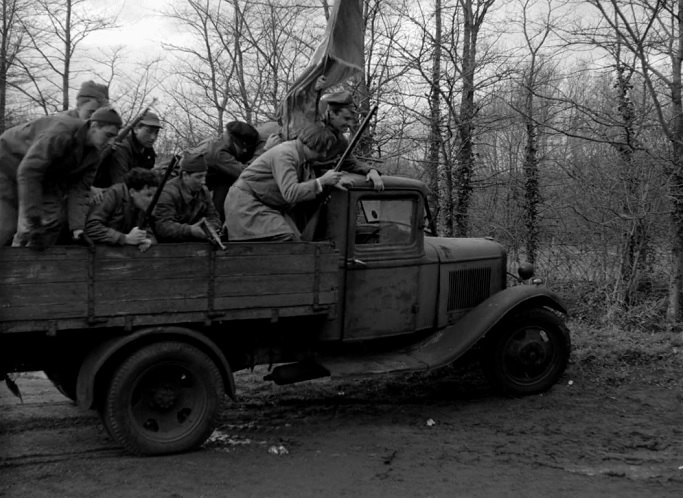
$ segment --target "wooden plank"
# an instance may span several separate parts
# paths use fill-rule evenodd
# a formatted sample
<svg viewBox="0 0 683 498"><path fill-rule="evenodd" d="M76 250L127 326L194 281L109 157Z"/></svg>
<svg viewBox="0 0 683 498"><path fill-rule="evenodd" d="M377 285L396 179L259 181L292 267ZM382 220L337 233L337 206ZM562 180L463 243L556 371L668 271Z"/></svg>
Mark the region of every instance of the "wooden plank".
<svg viewBox="0 0 683 498"><path fill-rule="evenodd" d="M312 306L314 294L310 292L306 293L279 295L246 296L226 297L216 297L214 308L217 311L231 310L235 309L266 308L276 309L280 307L301 306ZM337 296L336 291L320 292L318 303L323 304L336 303Z"/></svg>
<svg viewBox="0 0 683 498"><path fill-rule="evenodd" d="M135 314L129 317L122 315L112 316L94 325L88 323L85 318L78 319L70 318L55 320L25 320L0 322L0 333L16 333L54 330L58 331L67 330L92 329L91 333L97 334L99 329L127 326L127 322L134 327L186 323L203 324L207 317L204 312L193 312L173 313L166 312L162 313ZM273 308L251 308L229 311L214 322L222 323L234 320L271 319L273 315ZM299 316L328 315L333 316L336 308L332 304L326 307L296 306L277 308L277 313L280 318ZM229 323L225 328L226 333L230 333Z"/></svg>
<svg viewBox="0 0 683 498"><path fill-rule="evenodd" d="M133 282L126 280L99 282L95 282L95 302L126 302L150 299L184 299L207 298L207 281L204 275L193 278L165 279L155 280L150 278Z"/></svg>
<svg viewBox="0 0 683 498"><path fill-rule="evenodd" d="M157 286L162 285L164 281L169 280L184 279L188 280L193 279L207 281L209 271L209 258L197 258L165 258L147 259L98 260L95 269L95 278L98 286L105 281L108 286L110 281L136 281L135 285L139 285L137 281L152 281L157 282Z"/></svg>
<svg viewBox="0 0 683 498"><path fill-rule="evenodd" d="M4 247L0 248L0 261L11 263L29 263L40 260L46 261L53 260L87 260L88 249L86 247L77 245L55 246L48 248L43 251L34 251L26 248L8 247Z"/></svg>
<svg viewBox="0 0 683 498"><path fill-rule="evenodd" d="M0 262L0 289L6 286L11 290L11 286L17 284L34 282L49 283L81 282L87 280L87 260L76 261L64 260L41 260L30 263L28 262L16 263Z"/></svg>
<svg viewBox="0 0 683 498"><path fill-rule="evenodd" d="M316 247L320 248L321 252L335 252L329 242L320 243L296 242L230 242L226 244L226 251L221 251L217 253L228 257L257 255L264 256L279 256L287 254L314 254Z"/></svg>
<svg viewBox="0 0 683 498"><path fill-rule="evenodd" d="M249 256L217 257L216 262L216 276L233 275L246 275L291 274L309 273L314 271L315 263L314 256L285 254L277 257ZM321 271L337 271L339 264L337 255L327 256L320 258Z"/></svg>
<svg viewBox="0 0 683 498"><path fill-rule="evenodd" d="M208 257L209 252L213 250L211 246L207 243L195 242L189 243L167 243L154 245L147 251L143 253L136 248L131 246L121 247L98 245L96 251L98 261L108 259L118 260L125 259L134 259L147 260L177 258L197 258Z"/></svg>
<svg viewBox="0 0 683 498"><path fill-rule="evenodd" d="M289 274L277 275L239 275L231 277L224 276L216 278L215 298L223 297L244 296L281 295L306 293L314 291L315 276L313 272L294 276ZM320 291L330 291L336 289L336 279L328 278L320 278Z"/></svg>
<svg viewBox="0 0 683 498"><path fill-rule="evenodd" d="M201 313L203 318L208 308L207 298L186 298L182 297L174 298L168 298L160 295L158 298L116 300L97 300L95 307L95 316L99 318L114 316L129 316L134 317L139 314L152 314L157 313L162 314L189 313L194 312Z"/></svg>
<svg viewBox="0 0 683 498"><path fill-rule="evenodd" d="M49 283L37 282L30 284L19 284L11 285L10 292L4 293L8 289L3 289L2 298L0 305L0 320L37 319L55 319L65 317L87 316L87 283L76 284L72 282L62 283Z"/></svg>

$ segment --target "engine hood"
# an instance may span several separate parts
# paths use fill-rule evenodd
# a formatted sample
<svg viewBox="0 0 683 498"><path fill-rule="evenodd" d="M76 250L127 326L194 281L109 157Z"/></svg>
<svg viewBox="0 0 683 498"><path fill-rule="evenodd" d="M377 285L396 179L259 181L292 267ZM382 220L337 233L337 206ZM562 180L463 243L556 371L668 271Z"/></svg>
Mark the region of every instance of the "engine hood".
<svg viewBox="0 0 683 498"><path fill-rule="evenodd" d="M482 238L454 238L432 237L425 237L425 247L430 255L436 253L440 262L460 262L506 257L506 251L502 245L490 239Z"/></svg>

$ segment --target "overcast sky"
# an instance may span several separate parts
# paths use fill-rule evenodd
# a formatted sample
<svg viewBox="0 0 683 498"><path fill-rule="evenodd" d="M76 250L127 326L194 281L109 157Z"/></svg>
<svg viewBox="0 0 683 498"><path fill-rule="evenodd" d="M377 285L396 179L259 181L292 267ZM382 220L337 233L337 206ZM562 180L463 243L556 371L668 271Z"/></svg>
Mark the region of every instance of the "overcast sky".
<svg viewBox="0 0 683 498"><path fill-rule="evenodd" d="M114 14L118 13L118 23L120 27L116 29L97 32L90 35L84 43L96 46L125 46L134 50L152 50L159 49L162 41L171 41L174 35L171 22L159 13L168 8L169 0L106 0L106 12ZM97 4L102 4L101 0L97 0Z"/></svg>

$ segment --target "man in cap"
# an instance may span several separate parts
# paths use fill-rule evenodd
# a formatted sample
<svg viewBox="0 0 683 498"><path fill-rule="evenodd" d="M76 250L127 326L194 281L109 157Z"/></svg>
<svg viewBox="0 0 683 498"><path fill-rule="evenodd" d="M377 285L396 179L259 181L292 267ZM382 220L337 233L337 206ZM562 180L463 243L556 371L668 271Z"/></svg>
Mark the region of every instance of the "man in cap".
<svg viewBox="0 0 683 498"><path fill-rule="evenodd" d="M140 121L136 124L131 133L124 138L121 143L114 144L111 150L103 157L94 182L94 187L100 189L107 188L114 184L123 182L127 172L134 168L153 169L156 159L156 153L153 147L162 126L158 115L148 110Z"/></svg>
<svg viewBox="0 0 683 498"><path fill-rule="evenodd" d="M63 115L48 116L6 130L0 137L0 245L5 245L15 233L13 245L34 247L38 249L55 244L66 219L74 239L79 238L83 231L88 208L90 187L95 176L101 149L115 137L122 123L119 114L112 108L100 107L86 122Z"/></svg>
<svg viewBox="0 0 683 498"><path fill-rule="evenodd" d="M299 240L303 226L297 224L295 220L304 218L296 209L301 203L313 200L323 191L323 187L339 185L343 173L329 170L318 179L310 165L312 161L325 157L336 139L334 133L326 127L314 124L306 127L299 134L296 140L287 141L268 150L247 167L229 191L225 203L226 227L229 240Z"/></svg>
<svg viewBox="0 0 683 498"><path fill-rule="evenodd" d="M180 175L170 180L164 187L153 213L155 224L155 233L161 242L175 242L201 240L209 239L203 225L206 224L218 233L220 231L221 223L210 194L206 187L207 163L203 153L186 152L180 162Z"/></svg>
<svg viewBox="0 0 683 498"><path fill-rule="evenodd" d="M92 207L88 215L85 230L86 234L95 242L103 243L111 245L135 245L142 251L147 250L154 241L152 234L142 227L144 216L153 198L159 183L159 178L155 172L141 168L133 168L124 176L124 182L115 184L105 192L102 201L98 204Z"/></svg>
<svg viewBox="0 0 683 498"><path fill-rule="evenodd" d="M82 83L76 98L76 108L58 114L64 115L85 121L89 119L96 109L109 103L108 86L96 83L91 80Z"/></svg>
<svg viewBox="0 0 683 498"><path fill-rule="evenodd" d="M206 182L207 187L212 194L214 205L222 221L224 220L223 213L223 206L228 190L244 169L247 163L253 156L259 141L259 134L253 126L241 121L232 121L227 124L223 133L218 139L207 139L189 152L196 153L203 153L208 167Z"/></svg>
<svg viewBox="0 0 683 498"><path fill-rule="evenodd" d="M347 91L343 91L326 95L321 98L319 108L323 124L335 134L336 140L327 157L319 163L318 167L322 169L334 166L348 146L349 142L344 135L353 125L355 121L355 108L351 93ZM341 167L342 170L357 174L364 175L368 181L372 183L375 190L381 191L385 187L378 171L358 161L354 155L350 153L345 160Z"/></svg>

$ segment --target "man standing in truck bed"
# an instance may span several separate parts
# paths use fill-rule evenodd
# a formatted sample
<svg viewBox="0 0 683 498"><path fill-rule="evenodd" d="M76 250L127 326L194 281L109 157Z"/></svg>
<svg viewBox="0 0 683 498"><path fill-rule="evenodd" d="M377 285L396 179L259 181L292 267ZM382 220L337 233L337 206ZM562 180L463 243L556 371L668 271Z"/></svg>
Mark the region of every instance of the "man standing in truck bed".
<svg viewBox="0 0 683 498"><path fill-rule="evenodd" d="M174 242L208 240L206 225L219 233L221 224L210 194L206 187L207 164L203 154L186 152L180 162L180 175L170 180L164 187L153 213L155 221L155 233L161 242Z"/></svg>
<svg viewBox="0 0 683 498"><path fill-rule="evenodd" d="M346 149L349 143L344 135L355 122L354 105L351 92L344 91L325 95L321 98L319 108L323 124L334 133L336 140L325 158L317 162L314 166L318 169L333 168ZM364 175L368 181L372 183L375 190L381 191L385 187L378 171L358 161L353 154L349 154L340 168L348 172Z"/></svg>
<svg viewBox="0 0 683 498"><path fill-rule="evenodd" d="M13 245L41 249L55 243L66 220L74 238L79 238L83 231L89 202L90 187L95 176L101 149L116 136L122 122L115 109L102 107L95 111L87 122L63 115L48 116L9 129L0 136L0 246L4 245L14 236Z"/></svg>
<svg viewBox="0 0 683 498"><path fill-rule="evenodd" d="M337 185L340 181L343 173L330 170L317 179L310 163L326 155L336 138L331 130L319 125L309 125L300 132L296 140L284 142L267 151L245 169L228 193L225 204L226 226L229 240L300 240L302 226L297 226L295 219L301 218L295 210L300 203L313 200L323 191L323 187Z"/></svg>

